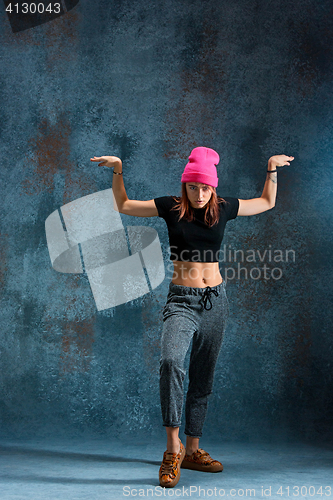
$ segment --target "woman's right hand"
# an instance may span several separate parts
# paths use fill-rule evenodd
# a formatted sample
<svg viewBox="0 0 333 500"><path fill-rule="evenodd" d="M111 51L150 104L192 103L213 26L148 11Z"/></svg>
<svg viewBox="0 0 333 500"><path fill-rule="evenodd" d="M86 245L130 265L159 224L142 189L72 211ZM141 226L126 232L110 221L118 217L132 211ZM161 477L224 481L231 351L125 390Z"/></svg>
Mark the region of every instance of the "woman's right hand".
<svg viewBox="0 0 333 500"><path fill-rule="evenodd" d="M94 156L93 158L90 158L90 161L96 162L100 162L98 166L104 166L112 168L113 167L118 167L122 168L122 162L120 158L113 156L106 156L98 157Z"/></svg>

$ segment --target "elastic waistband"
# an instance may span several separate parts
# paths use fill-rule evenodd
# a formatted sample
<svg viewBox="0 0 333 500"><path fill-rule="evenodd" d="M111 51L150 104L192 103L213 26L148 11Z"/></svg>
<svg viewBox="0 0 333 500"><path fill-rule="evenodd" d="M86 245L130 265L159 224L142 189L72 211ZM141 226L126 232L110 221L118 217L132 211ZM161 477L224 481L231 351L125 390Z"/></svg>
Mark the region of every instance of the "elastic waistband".
<svg viewBox="0 0 333 500"><path fill-rule="evenodd" d="M171 282L170 281L169 287L169 291L174 293L178 295L203 295L207 289L208 287L201 288L191 287L184 286L175 284ZM222 283L216 286L212 287L210 287L211 290L215 290L219 293L226 285L226 283L223 279Z"/></svg>

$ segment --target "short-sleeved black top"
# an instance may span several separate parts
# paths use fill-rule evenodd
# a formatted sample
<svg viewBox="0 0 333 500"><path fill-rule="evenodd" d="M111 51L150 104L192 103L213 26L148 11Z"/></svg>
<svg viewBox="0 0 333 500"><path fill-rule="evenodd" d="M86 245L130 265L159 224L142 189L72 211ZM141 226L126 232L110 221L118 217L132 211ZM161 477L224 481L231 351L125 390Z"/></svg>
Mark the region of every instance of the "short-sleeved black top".
<svg viewBox="0 0 333 500"><path fill-rule="evenodd" d="M166 196L153 199L158 211L158 215L166 221L169 235L170 255L170 260L197 262L218 262L220 249L226 224L228 221L237 217L239 206L239 201L237 198L227 197L223 198L224 201L219 204L220 210L220 215L219 222L210 228L204 221L205 212L205 208L194 208L194 220L190 222L183 218L178 222L179 211L172 209L177 203L172 196Z"/></svg>

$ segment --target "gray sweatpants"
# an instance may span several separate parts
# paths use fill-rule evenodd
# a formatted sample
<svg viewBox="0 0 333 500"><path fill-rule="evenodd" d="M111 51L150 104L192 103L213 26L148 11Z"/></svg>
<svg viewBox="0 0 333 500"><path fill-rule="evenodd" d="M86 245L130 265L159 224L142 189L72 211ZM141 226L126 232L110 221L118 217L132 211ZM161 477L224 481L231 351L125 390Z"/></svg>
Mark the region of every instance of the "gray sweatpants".
<svg viewBox="0 0 333 500"><path fill-rule="evenodd" d="M225 281L213 288L194 288L177 285L170 283L166 304L163 310L163 329L161 343L160 376L160 393L163 425L169 427L179 427L181 423L183 400L183 383L185 375L184 362L186 354L192 341L189 369L189 383L185 408L185 434L194 437L201 437L207 410L208 397L212 391L215 367L220 350L229 313L229 309Z"/></svg>

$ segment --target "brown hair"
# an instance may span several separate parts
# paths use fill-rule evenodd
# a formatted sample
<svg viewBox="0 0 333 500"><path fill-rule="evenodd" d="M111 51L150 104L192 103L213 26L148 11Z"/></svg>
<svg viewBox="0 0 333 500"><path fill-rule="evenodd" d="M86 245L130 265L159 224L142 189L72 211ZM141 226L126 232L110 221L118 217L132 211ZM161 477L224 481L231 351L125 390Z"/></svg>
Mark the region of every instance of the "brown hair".
<svg viewBox="0 0 333 500"><path fill-rule="evenodd" d="M224 201L223 198L217 197L216 190L213 186L209 186L212 194L210 199L206 206L205 211L205 215L204 222L210 227L218 223L220 214L219 204ZM194 218L194 213L187 195L186 187L186 183L182 183L182 193L181 197L174 197L174 200L178 203L171 209L179 211L179 221L183 218L191 222Z"/></svg>

